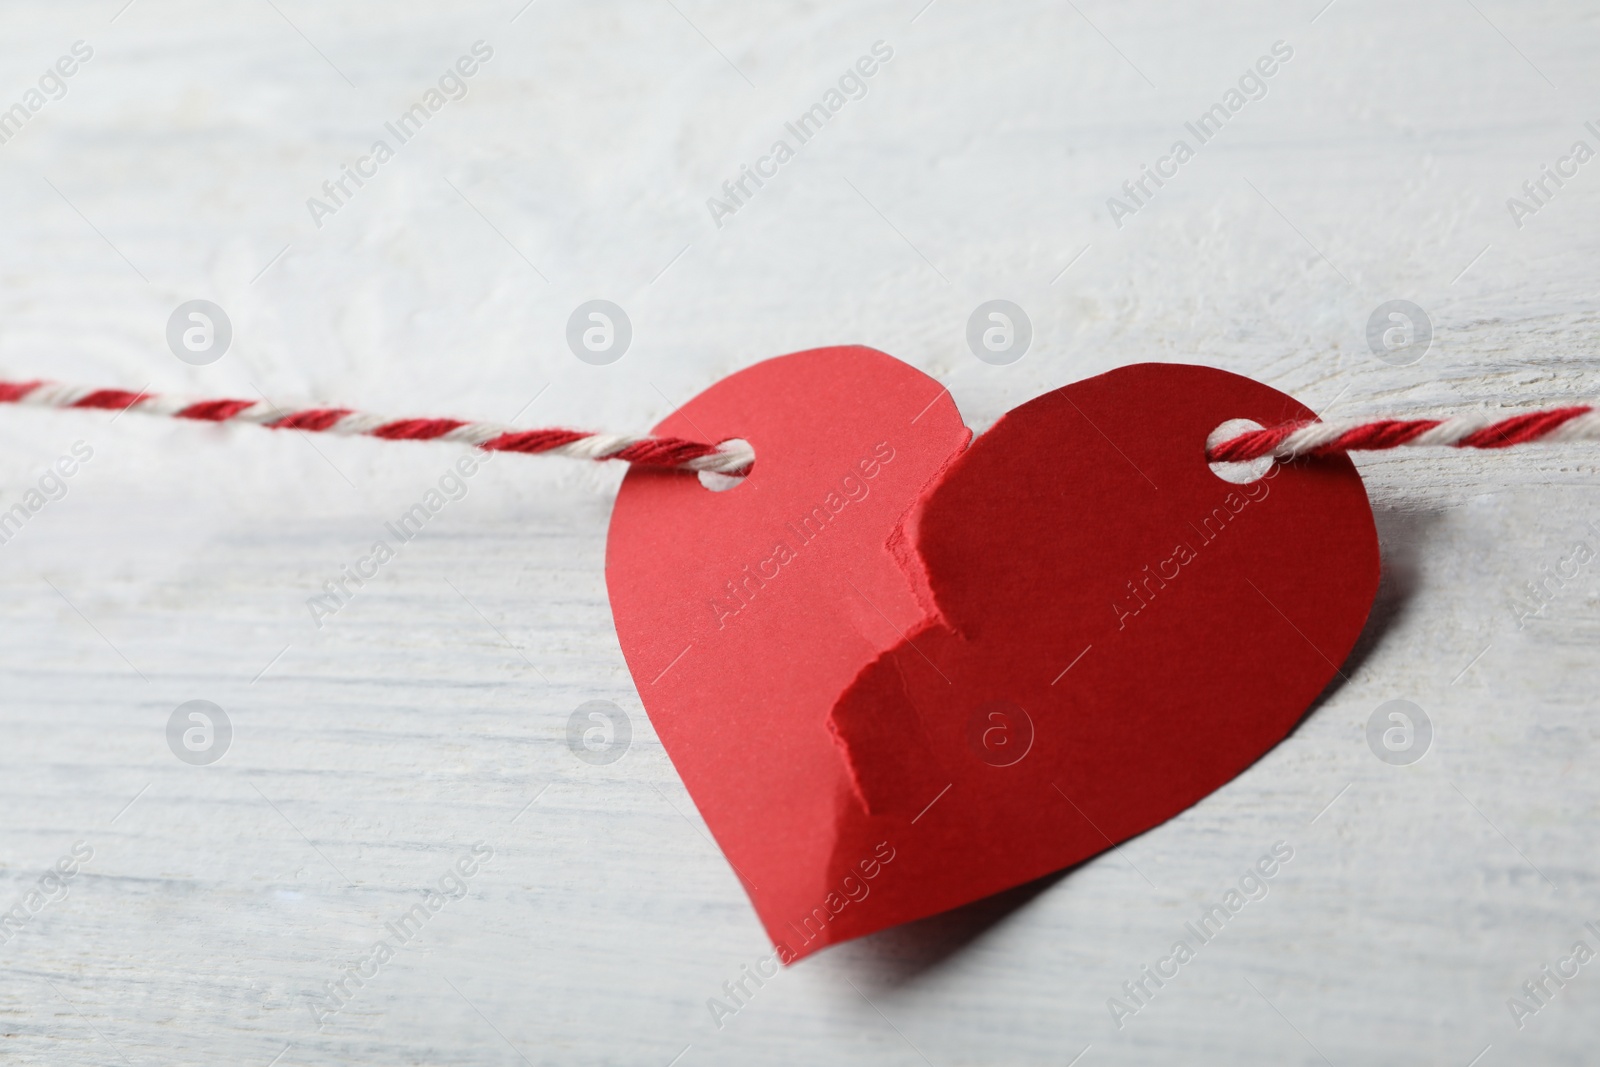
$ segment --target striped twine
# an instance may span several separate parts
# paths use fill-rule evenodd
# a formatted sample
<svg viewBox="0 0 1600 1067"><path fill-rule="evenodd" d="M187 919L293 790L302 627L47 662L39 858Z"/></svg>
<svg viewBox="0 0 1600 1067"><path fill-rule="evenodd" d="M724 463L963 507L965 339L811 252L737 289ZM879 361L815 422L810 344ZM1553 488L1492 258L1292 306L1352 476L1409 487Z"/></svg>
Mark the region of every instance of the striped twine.
<svg viewBox="0 0 1600 1067"><path fill-rule="evenodd" d="M1330 421L1303 421L1242 433L1227 440L1210 444L1207 457L1213 462L1243 462L1267 456L1280 460L1405 447L1442 447L1494 449L1537 442L1550 444L1600 440L1600 413L1589 406L1573 406L1524 413L1496 419L1483 415L1464 415L1443 419L1373 419Z"/></svg>
<svg viewBox="0 0 1600 1067"><path fill-rule="evenodd" d="M746 444L719 445L685 439L596 433L559 428L525 430L498 424L441 418L390 419L343 408L318 407L286 411L264 400L197 399L77 386L41 381L0 381L0 402L47 407L112 410L216 423L247 423L274 429L291 429L348 436L367 436L387 440L440 440L466 444L485 451L546 454L593 461L617 460L644 467L741 476L749 473L754 461L754 451Z"/></svg>
<svg viewBox="0 0 1600 1067"><path fill-rule="evenodd" d="M525 430L499 424L442 418L391 419L343 408L316 407L285 411L264 400L197 399L33 381L0 381L0 402L59 408L103 409L218 423L246 423L272 428L397 440L445 440L489 451L546 454L593 461L617 460L644 467L744 476L753 468L754 452L748 445L730 442L721 445L684 439L598 433L559 428ZM1600 441L1600 412L1586 405L1527 412L1497 419L1484 415L1463 415L1442 419L1309 420L1249 431L1209 444L1208 459L1213 462L1244 462L1265 457L1284 460L1404 447L1502 448L1525 444Z"/></svg>

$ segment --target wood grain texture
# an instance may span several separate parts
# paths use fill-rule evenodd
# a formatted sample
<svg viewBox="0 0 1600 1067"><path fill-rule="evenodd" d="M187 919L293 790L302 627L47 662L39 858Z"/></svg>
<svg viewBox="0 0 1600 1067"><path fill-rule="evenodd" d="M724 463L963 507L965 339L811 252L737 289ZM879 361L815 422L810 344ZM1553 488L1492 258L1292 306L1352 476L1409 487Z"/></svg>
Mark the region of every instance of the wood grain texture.
<svg viewBox="0 0 1600 1067"><path fill-rule="evenodd" d="M1600 462L1589 447L1362 459L1384 549L1385 583L1358 652L1294 734L1233 783L1177 819L1059 878L975 908L831 950L770 980L719 1027L706 1003L768 951L754 915L653 736L615 641L602 577L603 539L618 472L509 456L488 465L336 615L315 626L306 604L447 473L457 450L9 409L0 413L0 508L11 508L78 439L95 455L0 551L0 906L30 913L0 948L0 1059L18 1064L702 1064L1585 1063L1594 1059L1600 976L1588 965L1519 1029L1506 1001L1600 922L1598 586L1589 564L1531 621L1516 617L1518 592L1599 534ZM0 151L0 371L105 385L639 431L730 370L797 348L859 341L898 355L946 382L974 428L1055 385L1138 360L1190 361L1246 373L1339 416L1532 406L1600 396L1594 305L1600 269L1600 162L1587 162L1518 227L1505 202L1600 124L1599 22L1577 2L1156 4L662 3L250 4L13 2L0 17L0 109L12 105L79 39L95 53ZM1280 840L1295 858L1119 1030L1106 1006ZM894 57L719 229L705 205L881 39ZM1119 229L1106 204L1281 39L1294 56ZM305 206L480 39L493 58L319 228ZM309 1005L480 841L494 856L321 1027ZM635 340L619 363L589 367L566 350L567 315L597 296L626 307ZM967 316L995 296L1027 309L1035 340L1019 363L989 367L966 349ZM166 350L167 316L194 297L226 308L235 340L219 363L191 368ZM174 707L197 698L225 708L235 733L225 758L202 768L175 759L164 733ZM1436 335L1420 363L1392 367L1366 347L1368 315L1396 297L1425 307ZM1366 745L1368 717L1394 697L1423 706L1436 734L1421 763L1390 767ZM591 766L567 748L568 716L595 698L621 705L634 735L622 760ZM27 894L80 841L94 856L35 914Z"/></svg>

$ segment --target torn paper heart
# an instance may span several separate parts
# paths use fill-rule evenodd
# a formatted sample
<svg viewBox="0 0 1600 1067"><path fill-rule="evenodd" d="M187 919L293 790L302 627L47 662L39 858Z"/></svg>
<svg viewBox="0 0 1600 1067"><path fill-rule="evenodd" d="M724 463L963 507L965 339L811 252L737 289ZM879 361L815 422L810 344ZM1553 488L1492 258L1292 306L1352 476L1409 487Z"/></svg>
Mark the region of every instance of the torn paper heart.
<svg viewBox="0 0 1600 1067"><path fill-rule="evenodd" d="M624 482L611 523L606 572L620 640L647 711L672 760L786 962L829 944L963 904L1074 864L1168 819L1228 781L1283 738L1335 673L1362 628L1378 582L1377 540L1361 479L1345 458L1282 466L1246 486L1223 481L1205 463L1206 435L1234 417L1271 425L1312 414L1278 391L1226 372L1180 365L1135 365L1059 389L1015 409L973 444L947 392L919 371L872 349L849 347L809 351L761 363L714 385L656 428L658 433L752 442L755 470L739 487L715 494L691 478L634 470Z"/></svg>

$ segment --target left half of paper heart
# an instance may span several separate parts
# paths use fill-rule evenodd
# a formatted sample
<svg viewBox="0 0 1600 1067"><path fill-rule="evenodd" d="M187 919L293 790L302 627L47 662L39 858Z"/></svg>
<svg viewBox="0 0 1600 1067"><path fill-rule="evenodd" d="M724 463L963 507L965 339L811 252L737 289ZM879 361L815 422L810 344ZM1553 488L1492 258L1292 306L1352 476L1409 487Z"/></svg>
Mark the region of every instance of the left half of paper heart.
<svg viewBox="0 0 1600 1067"><path fill-rule="evenodd" d="M624 481L614 509L607 543L607 583L620 643L652 724L707 827L743 885L784 963L896 920L876 913L875 884L894 876L895 841L860 845L861 857L841 855L841 831L860 806L845 755L828 722L836 702L870 664L929 620L932 601L897 560L891 543L903 518L972 439L946 389L921 371L872 348L848 346L812 350L764 361L714 384L657 426L653 432L716 441L744 438L757 454L753 472L735 488L713 493L692 476L634 470Z"/></svg>

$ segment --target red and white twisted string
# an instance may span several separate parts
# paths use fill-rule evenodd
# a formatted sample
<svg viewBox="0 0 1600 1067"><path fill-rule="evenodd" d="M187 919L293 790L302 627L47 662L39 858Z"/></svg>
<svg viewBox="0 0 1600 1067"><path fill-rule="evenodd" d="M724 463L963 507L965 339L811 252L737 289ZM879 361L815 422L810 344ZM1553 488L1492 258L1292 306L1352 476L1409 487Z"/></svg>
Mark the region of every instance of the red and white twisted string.
<svg viewBox="0 0 1600 1067"><path fill-rule="evenodd" d="M1463 415L1442 419L1365 419L1332 421L1310 420L1245 432L1209 446L1208 455L1212 462L1241 462L1269 456L1279 460L1401 447L1444 447L1494 449L1536 442L1557 443L1600 440L1600 413L1589 406L1571 406L1530 412L1495 419L1485 415Z"/></svg>
<svg viewBox="0 0 1600 1067"><path fill-rule="evenodd" d="M736 475L748 474L755 457L749 446L732 442L721 445L675 438L605 434L563 429L520 429L500 424L440 418L391 419L342 408L318 407L286 411L264 400L197 399L76 386L42 381L0 381L0 402L59 408L104 409L219 423L248 423L271 428L374 437L387 440L440 440L466 444L487 451L549 454L588 460L619 460L639 466Z"/></svg>
<svg viewBox="0 0 1600 1067"><path fill-rule="evenodd" d="M681 439L595 433L559 428L527 430L497 424L441 418L390 419L342 408L319 407L285 411L264 400L196 399L32 381L0 381L0 402L62 408L106 409L218 423L249 423L269 428L368 436L389 440L441 440L466 444L487 451L549 454L588 460L617 460L648 467L745 475L754 463L753 449L737 442L718 444ZM1495 419L1485 415L1464 415L1441 419L1379 419L1299 422L1245 432L1210 445L1207 457L1214 462L1242 462L1269 456L1279 460L1402 447L1446 447L1492 449L1536 442L1557 443L1600 440L1600 412L1589 406L1568 406Z"/></svg>

